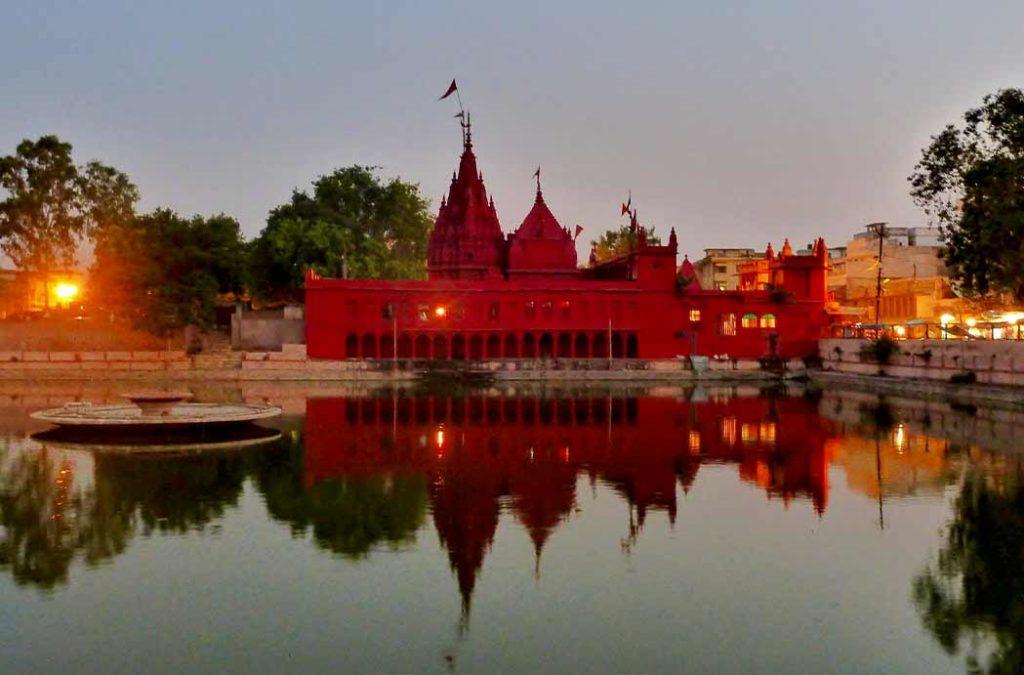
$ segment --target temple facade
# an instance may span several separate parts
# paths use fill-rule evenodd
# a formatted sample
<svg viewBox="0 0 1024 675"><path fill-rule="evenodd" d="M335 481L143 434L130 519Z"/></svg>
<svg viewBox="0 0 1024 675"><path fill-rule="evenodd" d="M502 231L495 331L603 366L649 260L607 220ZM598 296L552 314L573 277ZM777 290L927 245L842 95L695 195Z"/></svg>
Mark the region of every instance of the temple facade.
<svg viewBox="0 0 1024 675"><path fill-rule="evenodd" d="M738 291L703 289L688 258L677 264L678 238L673 228L666 245L648 243L646 232L632 212L633 243L628 251L610 260L597 260L593 253L587 266L578 265L573 233L560 224L546 204L538 178L535 203L514 233L503 233L493 199L487 193L467 127L459 167L441 204L429 243L427 280L401 281L327 279L311 273L306 276L307 348L310 357L325 359L418 359L463 360L534 359L661 359L697 355L733 358L800 357L817 352L817 340L827 328L826 298L827 252L820 239L812 255L795 255L786 247L777 255L770 249Z"/></svg>

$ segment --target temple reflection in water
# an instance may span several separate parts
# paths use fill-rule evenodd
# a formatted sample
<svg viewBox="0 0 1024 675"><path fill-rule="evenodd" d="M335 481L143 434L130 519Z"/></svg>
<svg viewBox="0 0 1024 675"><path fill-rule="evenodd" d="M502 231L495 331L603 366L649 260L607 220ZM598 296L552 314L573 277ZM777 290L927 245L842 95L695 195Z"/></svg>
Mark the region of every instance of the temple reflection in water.
<svg viewBox="0 0 1024 675"><path fill-rule="evenodd" d="M818 513L824 512L829 497L830 423L817 415L815 403L802 398L764 394L756 397L698 401L672 397L587 396L568 398L525 396L414 397L403 395L357 398L316 398L308 399L303 477L307 489L332 480L389 476L400 478L423 476L434 523L455 575L466 608L505 506L530 533L538 558L547 539L575 507L578 476L610 486L627 501L638 531L651 511L664 511L673 523L677 512L677 486L687 493L703 463L735 464L740 478L787 504L794 498L809 500Z"/></svg>

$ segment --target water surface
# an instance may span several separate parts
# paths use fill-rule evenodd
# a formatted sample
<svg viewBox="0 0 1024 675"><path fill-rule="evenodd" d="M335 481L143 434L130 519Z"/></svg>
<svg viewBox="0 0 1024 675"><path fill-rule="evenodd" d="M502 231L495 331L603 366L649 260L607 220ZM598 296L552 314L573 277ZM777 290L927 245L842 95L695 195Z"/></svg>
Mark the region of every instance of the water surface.
<svg viewBox="0 0 1024 675"><path fill-rule="evenodd" d="M102 399L115 391L4 387L0 392L0 657L7 671L305 670L506 672L647 671L962 672L969 668L1013 672L1024 664L1024 469L1014 439L1021 425L1016 414L832 392L732 390L475 391L452 394L288 388L197 392L201 397L267 399L286 405L280 440L255 447L181 455L131 455L34 440L28 412L72 397Z"/></svg>

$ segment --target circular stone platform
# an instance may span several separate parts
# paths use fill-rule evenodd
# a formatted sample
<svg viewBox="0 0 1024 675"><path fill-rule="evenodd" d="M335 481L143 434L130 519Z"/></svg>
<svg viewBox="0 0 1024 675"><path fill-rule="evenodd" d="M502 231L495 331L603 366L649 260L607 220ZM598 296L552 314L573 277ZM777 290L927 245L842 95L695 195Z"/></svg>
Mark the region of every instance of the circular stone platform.
<svg viewBox="0 0 1024 675"><path fill-rule="evenodd" d="M178 456L216 452L231 452L269 444L280 439L282 435L279 431L255 425L247 425L234 430L212 435L198 431L191 432L177 432L169 435L156 430L134 429L130 432L111 434L109 429L104 433L103 428L63 426L35 434L31 437L46 447L65 450L83 450L103 454Z"/></svg>
<svg viewBox="0 0 1024 675"><path fill-rule="evenodd" d="M282 413L281 408L269 405L174 402L170 405L162 405L155 410L151 408L146 409L134 404L108 404L98 405L76 402L67 404L63 407L39 411L30 415L34 419L61 426L98 429L160 429L203 427L238 424L276 417Z"/></svg>

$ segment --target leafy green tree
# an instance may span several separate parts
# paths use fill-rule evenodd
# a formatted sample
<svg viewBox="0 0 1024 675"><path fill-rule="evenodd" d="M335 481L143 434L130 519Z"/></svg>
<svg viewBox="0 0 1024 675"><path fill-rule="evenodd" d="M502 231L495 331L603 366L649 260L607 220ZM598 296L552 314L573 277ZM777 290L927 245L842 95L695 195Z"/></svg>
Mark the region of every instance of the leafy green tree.
<svg viewBox="0 0 1024 675"><path fill-rule="evenodd" d="M427 242L432 220L428 201L420 195L418 186L395 178L385 182L379 178L373 167L351 166L321 177L314 182L312 194L295 190L289 202L273 209L268 217L267 226L250 246L249 289L259 297L267 299L292 299L301 297L306 268L312 269L325 276L393 279L424 278Z"/></svg>
<svg viewBox="0 0 1024 675"><path fill-rule="evenodd" d="M343 475L308 485L304 477L304 452L302 438L289 439L285 437L276 452L256 456L257 463L252 472L270 515L276 520L288 523L294 533L312 532L316 546L352 559L366 558L372 550L382 545L397 549L414 542L417 532L425 521L429 499L427 475L412 472L384 473L373 475Z"/></svg>
<svg viewBox="0 0 1024 675"><path fill-rule="evenodd" d="M1019 464L1009 475L995 479L974 472L967 476L954 506L954 517L948 528L945 543L934 564L926 568L914 581L913 598L926 628L949 654L956 654L966 645L969 672L1016 673L1024 672L1024 577L1020 574L1024 566L1024 472Z"/></svg>
<svg viewBox="0 0 1024 675"><path fill-rule="evenodd" d="M0 247L19 269L45 274L58 268L74 266L76 250L82 239L110 227L121 226L132 217L139 192L124 173L95 161L79 168L73 161L71 145L49 134L35 141L25 140L18 145L14 155L0 157L0 188L7 196L0 204Z"/></svg>
<svg viewBox="0 0 1024 675"><path fill-rule="evenodd" d="M1019 89L1007 89L985 97L982 106L966 111L963 126L949 125L932 139L910 177L912 198L939 225L944 241L946 262L959 290L968 295L1006 293L1024 301L1024 141L1024 93Z"/></svg>
<svg viewBox="0 0 1024 675"><path fill-rule="evenodd" d="M205 327L212 324L218 294L241 293L246 251L237 221L225 215L185 218L167 209L157 209L97 238L94 263L89 280L98 303L115 312L126 316L138 325L161 335L189 324Z"/></svg>
<svg viewBox="0 0 1024 675"><path fill-rule="evenodd" d="M626 225L618 228L604 232L598 239L591 242L598 260L608 260L627 253L631 247L635 247L638 239L638 233L634 232L630 226ZM652 228L646 230L647 242L652 245L661 245L661 241Z"/></svg>

